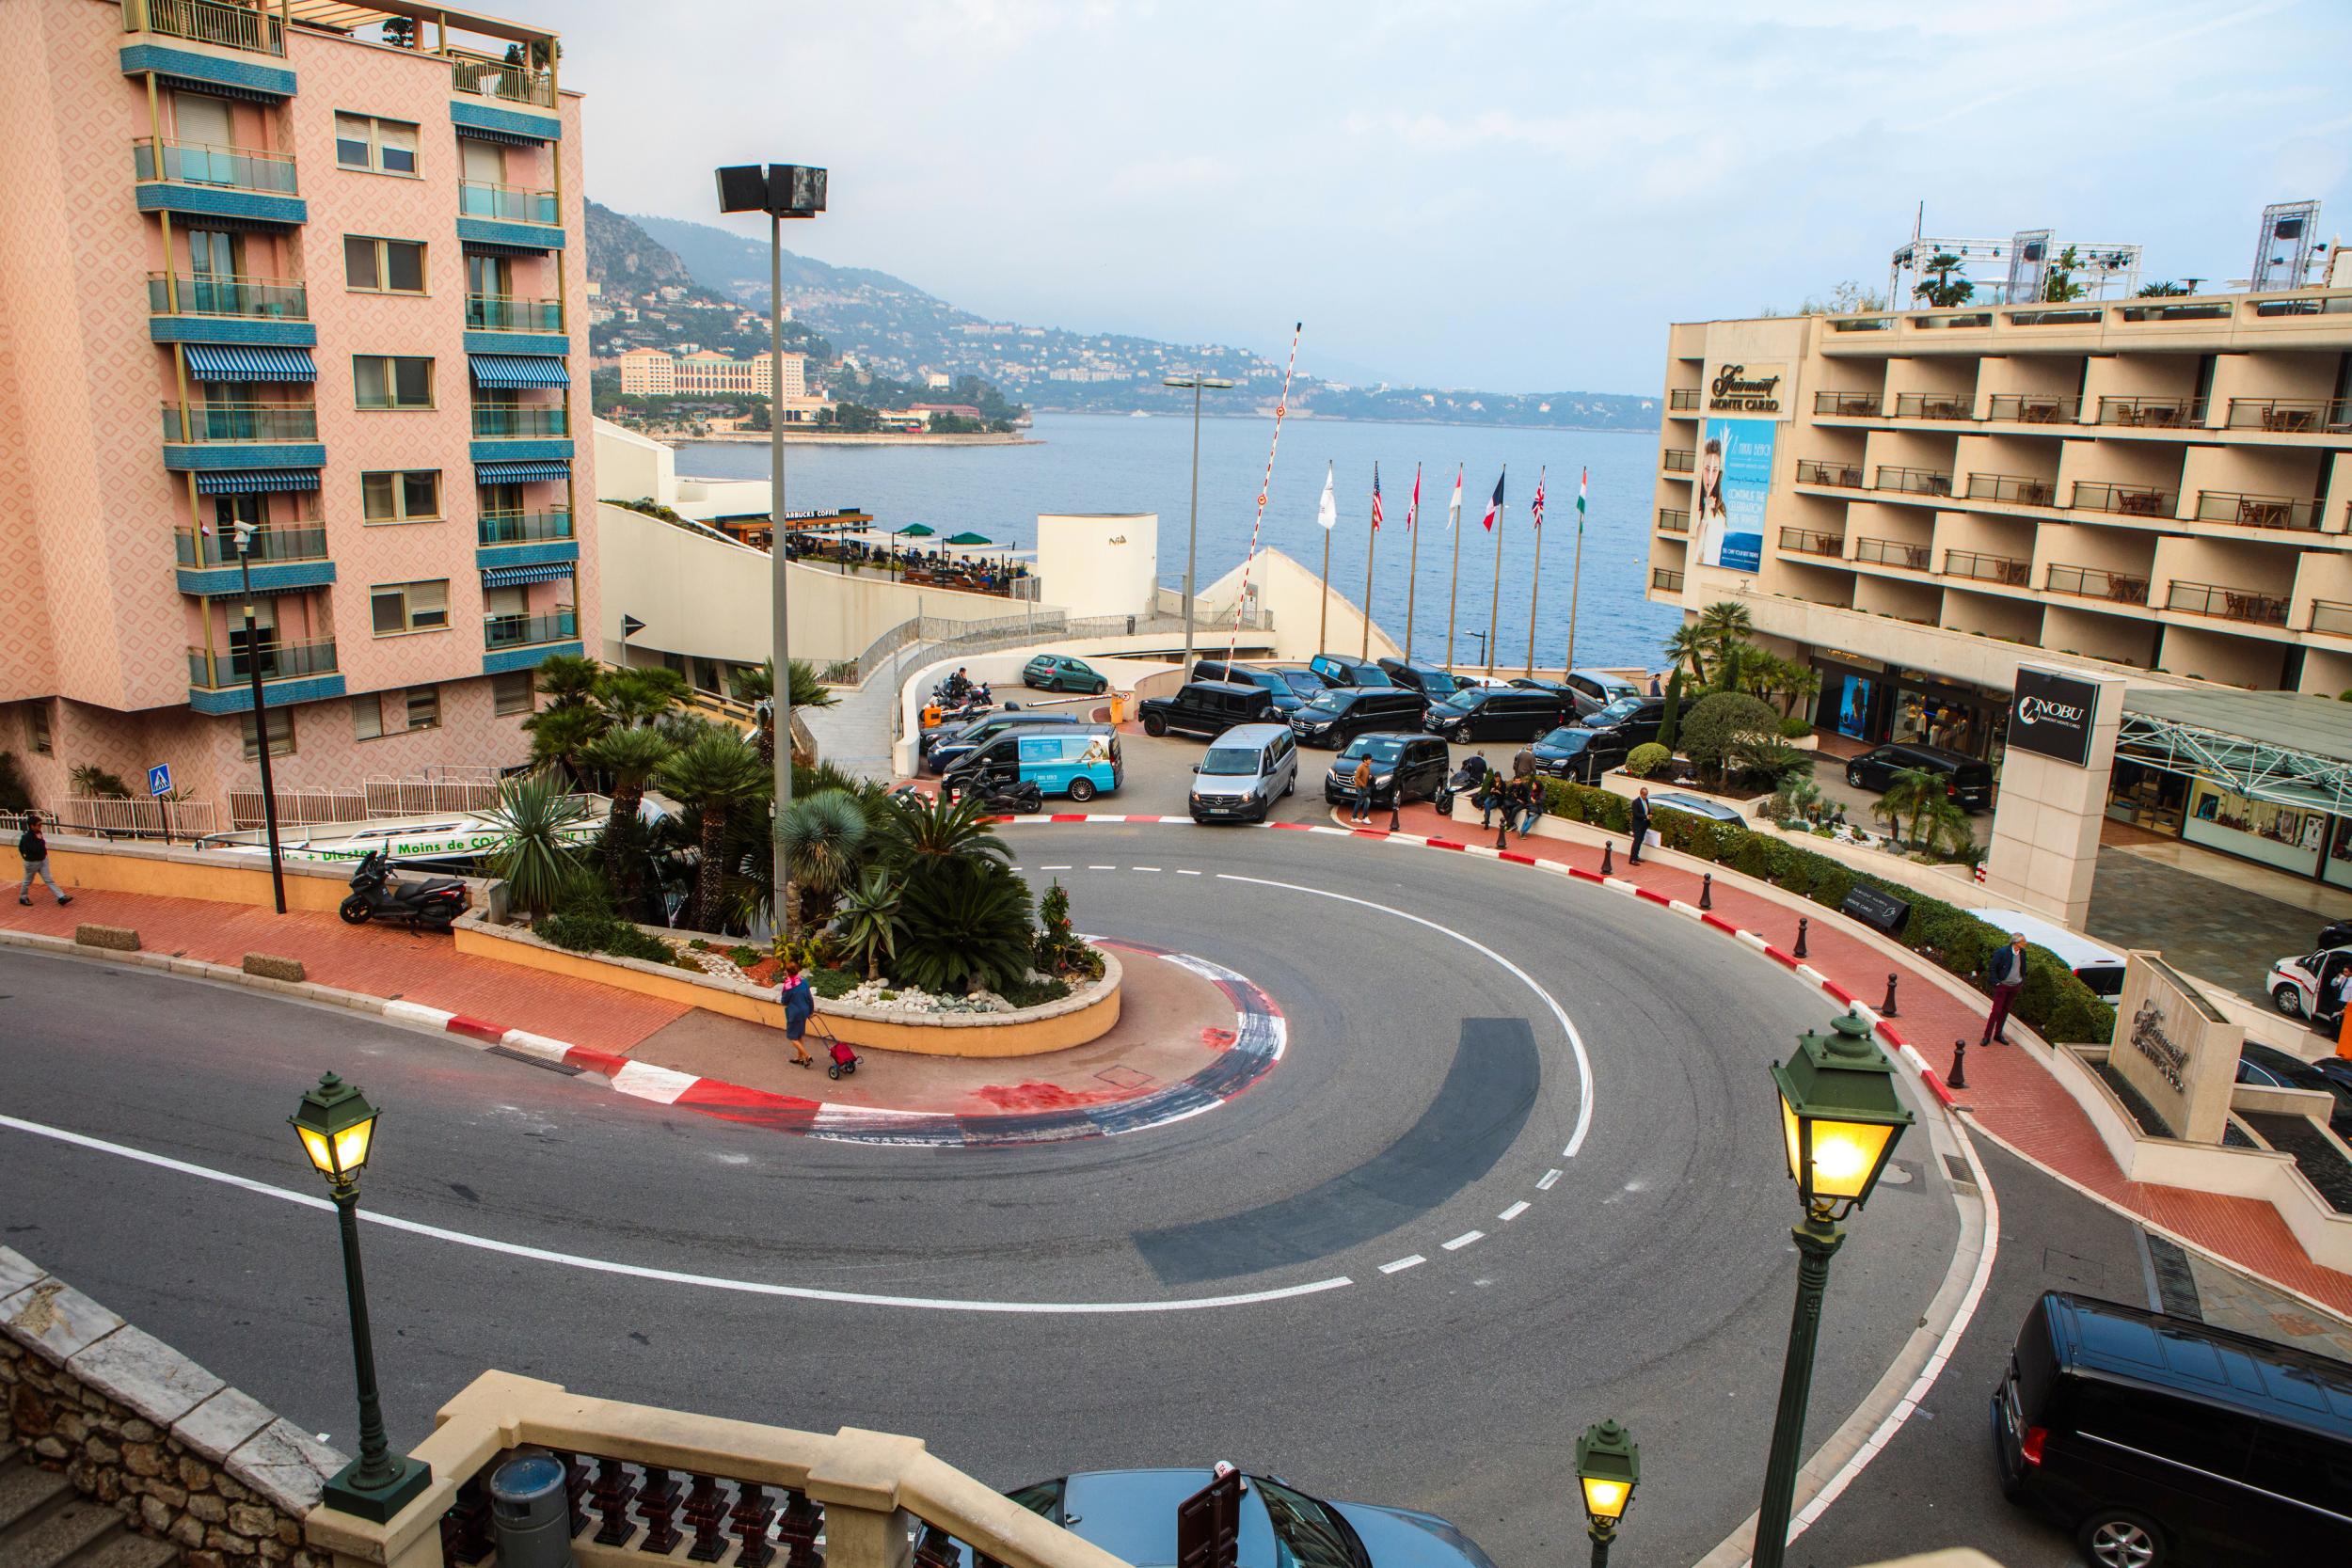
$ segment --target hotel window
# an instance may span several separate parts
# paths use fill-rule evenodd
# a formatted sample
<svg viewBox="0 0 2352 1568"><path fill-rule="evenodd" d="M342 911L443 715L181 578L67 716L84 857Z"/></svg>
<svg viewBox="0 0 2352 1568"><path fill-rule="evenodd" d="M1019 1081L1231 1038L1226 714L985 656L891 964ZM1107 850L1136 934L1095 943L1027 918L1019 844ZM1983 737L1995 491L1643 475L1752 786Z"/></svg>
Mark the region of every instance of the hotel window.
<svg viewBox="0 0 2352 1568"><path fill-rule="evenodd" d="M363 520L370 524L437 520L441 515L438 495L439 471L434 469L362 473Z"/></svg>
<svg viewBox="0 0 2352 1568"><path fill-rule="evenodd" d="M278 707L264 709L271 756L292 755L295 750L294 735L291 708ZM254 716L249 712L240 715L243 755L247 760L257 759L259 753Z"/></svg>
<svg viewBox="0 0 2352 1568"><path fill-rule="evenodd" d="M36 754L45 755L52 754L54 748L48 700L37 700L28 707L26 717L27 742L29 750Z"/></svg>
<svg viewBox="0 0 2352 1568"><path fill-rule="evenodd" d="M385 734L381 698L378 694L371 693L351 700L356 741L365 741L382 737Z"/></svg>
<svg viewBox="0 0 2352 1568"><path fill-rule="evenodd" d="M405 693L406 727L411 730L438 728L440 718L437 686L427 686L408 689Z"/></svg>
<svg viewBox="0 0 2352 1568"><path fill-rule="evenodd" d="M355 356L353 361L357 405L361 409L428 409L434 406L432 386L433 360L428 357Z"/></svg>
<svg viewBox="0 0 2352 1568"><path fill-rule="evenodd" d="M533 707L533 672L527 670L501 673L493 676L491 682L495 716L504 716L531 713Z"/></svg>
<svg viewBox="0 0 2352 1568"><path fill-rule="evenodd" d="M343 167L403 175L417 174L418 128L415 124L346 114L336 115L336 152L338 164Z"/></svg>
<svg viewBox="0 0 2352 1568"><path fill-rule="evenodd" d="M347 287L358 292L421 293L425 292L425 245L418 242L346 234L343 242Z"/></svg>
<svg viewBox="0 0 2352 1568"><path fill-rule="evenodd" d="M418 631L447 629L449 624L448 579L379 585L371 589L373 635L382 637Z"/></svg>

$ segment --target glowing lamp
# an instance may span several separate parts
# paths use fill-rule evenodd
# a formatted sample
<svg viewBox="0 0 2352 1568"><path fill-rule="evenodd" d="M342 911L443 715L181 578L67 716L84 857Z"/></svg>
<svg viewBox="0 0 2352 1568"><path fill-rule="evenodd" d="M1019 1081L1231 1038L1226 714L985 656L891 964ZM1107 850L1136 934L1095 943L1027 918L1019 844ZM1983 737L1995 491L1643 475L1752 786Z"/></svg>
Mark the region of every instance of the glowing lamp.
<svg viewBox="0 0 2352 1568"><path fill-rule="evenodd" d="M1851 1011L1835 1019L1830 1032L1800 1036L1798 1053L1785 1065L1775 1063L1771 1071L1779 1095L1788 1168L1807 1213L1838 1217L1867 1201L1904 1129L1915 1119L1896 1095L1893 1065L1872 1037L1869 1023Z"/></svg>
<svg viewBox="0 0 2352 1568"><path fill-rule="evenodd" d="M1575 1465L1590 1531L1598 1541L1613 1535L1630 1502L1640 1476L1639 1449L1625 1429L1613 1419L1591 1425L1575 1444Z"/></svg>
<svg viewBox="0 0 2352 1568"><path fill-rule="evenodd" d="M331 1072L325 1074L318 1085L305 1094L295 1114L290 1118L313 1166L332 1183L341 1186L355 1182L368 1157L378 1113L358 1089Z"/></svg>

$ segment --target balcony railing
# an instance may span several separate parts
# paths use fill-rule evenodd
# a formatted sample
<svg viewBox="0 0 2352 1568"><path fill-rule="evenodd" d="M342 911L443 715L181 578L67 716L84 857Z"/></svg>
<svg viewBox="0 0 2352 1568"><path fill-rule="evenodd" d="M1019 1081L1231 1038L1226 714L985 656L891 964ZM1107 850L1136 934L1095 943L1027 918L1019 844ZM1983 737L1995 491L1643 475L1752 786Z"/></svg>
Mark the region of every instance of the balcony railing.
<svg viewBox="0 0 2352 1568"><path fill-rule="evenodd" d="M2073 565L2053 564L2048 570L2045 587L2051 593L2145 606L2148 600L2150 583L2148 578Z"/></svg>
<svg viewBox="0 0 2352 1568"><path fill-rule="evenodd" d="M1880 415L1883 404L1881 395L1873 392L1821 390L1815 393L1815 415L1846 418L1874 418Z"/></svg>
<svg viewBox="0 0 2352 1568"><path fill-rule="evenodd" d="M1669 391L1669 410L1674 411L1696 411L1700 406L1700 391L1696 388L1678 388Z"/></svg>
<svg viewBox="0 0 2352 1568"><path fill-rule="evenodd" d="M2226 423L2232 429L2252 429L2286 433L2306 433L2352 429L2352 399L2231 398Z"/></svg>
<svg viewBox="0 0 2352 1568"><path fill-rule="evenodd" d="M489 651L569 641L578 637L576 612L569 608L548 614L487 616L485 620L485 647Z"/></svg>
<svg viewBox="0 0 2352 1568"><path fill-rule="evenodd" d="M2051 424L2078 422L2081 404L2080 397L2034 394L1994 394L1991 399L1988 419L1996 421Z"/></svg>
<svg viewBox="0 0 2352 1568"><path fill-rule="evenodd" d="M452 58L453 90L551 107L556 104L553 73L494 61L466 57Z"/></svg>
<svg viewBox="0 0 2352 1568"><path fill-rule="evenodd" d="M478 405L472 408L472 435L479 438L562 437L568 433L567 410L562 404L542 405Z"/></svg>
<svg viewBox="0 0 2352 1568"><path fill-rule="evenodd" d="M279 56L285 54L281 19L277 11L217 0L122 0L123 27L126 32L143 31L223 47Z"/></svg>
<svg viewBox="0 0 2352 1568"><path fill-rule="evenodd" d="M1894 330L1899 325L1898 318L1890 315L1873 315L1830 319L1830 325L1835 332Z"/></svg>
<svg viewBox="0 0 2352 1568"><path fill-rule="evenodd" d="M1973 419L1973 401L1965 396L1945 393L1898 394L1895 417L1932 420L1967 420Z"/></svg>
<svg viewBox="0 0 2352 1568"><path fill-rule="evenodd" d="M1656 528L1661 531L1687 534L1690 527L1689 512L1684 509L1661 507L1657 509Z"/></svg>
<svg viewBox="0 0 2352 1568"><path fill-rule="evenodd" d="M1861 466L1822 460L1800 459L1796 468L1796 483L1861 489L1864 483L1864 473Z"/></svg>
<svg viewBox="0 0 2352 1568"><path fill-rule="evenodd" d="M2198 301L2184 304L2152 303L2124 305L2117 310L2121 320L2131 323L2226 320L2233 314L2233 301Z"/></svg>
<svg viewBox="0 0 2352 1568"><path fill-rule="evenodd" d="M2030 586L2030 561L1980 552L1947 549L1944 575L2013 587L2026 588Z"/></svg>
<svg viewBox="0 0 2352 1568"><path fill-rule="evenodd" d="M1785 527L1780 530L1779 546L1784 551L1828 557L1842 557L1845 540L1843 535L1795 528Z"/></svg>
<svg viewBox="0 0 2352 1568"><path fill-rule="evenodd" d="M1682 592L1686 576L1683 572L1663 568L1652 568L1650 585L1653 590L1673 593Z"/></svg>
<svg viewBox="0 0 2352 1568"><path fill-rule="evenodd" d="M139 137L134 141L135 177L139 182L166 182L290 196L297 194L296 167L293 156L262 150Z"/></svg>
<svg viewBox="0 0 2352 1568"><path fill-rule="evenodd" d="M1966 499L1991 500L2011 504L2047 507L2055 504L2055 482L2026 476L1981 473L1971 473L1965 492Z"/></svg>
<svg viewBox="0 0 2352 1568"><path fill-rule="evenodd" d="M2099 307L2075 307L2070 308L2011 310L2004 313L2009 325L2019 326L2094 325L2102 321L2103 309Z"/></svg>
<svg viewBox="0 0 2352 1568"><path fill-rule="evenodd" d="M315 405L303 404L215 403L183 404L167 401L162 406L163 439L170 443L314 442L319 438Z"/></svg>
<svg viewBox="0 0 2352 1568"><path fill-rule="evenodd" d="M2200 398L2143 397L2101 397L2098 423L2159 428L2191 428L2204 424L2204 400Z"/></svg>
<svg viewBox="0 0 2352 1568"><path fill-rule="evenodd" d="M1661 452L1661 466L1665 471L1688 473L1694 471L1694 454L1688 450L1667 449Z"/></svg>
<svg viewBox="0 0 2352 1568"><path fill-rule="evenodd" d="M1952 494L1952 475L1947 471L1882 465L1877 467L1873 488L1878 490L1947 497Z"/></svg>
<svg viewBox="0 0 2352 1568"><path fill-rule="evenodd" d="M2178 492L2155 487L2076 481L2074 486L2072 503L2074 509L2134 515L2169 517L2177 513Z"/></svg>
<svg viewBox="0 0 2352 1568"><path fill-rule="evenodd" d="M477 181L460 181L460 215L552 226L560 222L555 193L550 190L533 189Z"/></svg>
<svg viewBox="0 0 2352 1568"><path fill-rule="evenodd" d="M471 294L467 299L467 325L478 330L557 333L564 331L563 303L559 299Z"/></svg>
<svg viewBox="0 0 2352 1568"><path fill-rule="evenodd" d="M2290 601L2285 597L2252 589L2176 580L2169 584L2165 610L2261 625L2285 626Z"/></svg>
<svg viewBox="0 0 2352 1568"><path fill-rule="evenodd" d="M150 273L147 279L150 314L296 320L307 320L307 290L299 280L198 274L193 276Z"/></svg>
<svg viewBox="0 0 2352 1568"><path fill-rule="evenodd" d="M328 558L325 527L313 524L256 530L250 538L248 561L254 564L317 561ZM176 530L177 562L185 568L206 569L238 565L240 557L233 534L226 531L210 535L185 529Z"/></svg>
<svg viewBox="0 0 2352 1568"><path fill-rule="evenodd" d="M2259 317L2269 317L2352 312L2352 296L2329 294L2260 300L2253 303L2254 313Z"/></svg>
<svg viewBox="0 0 2352 1568"><path fill-rule="evenodd" d="M2225 522L2246 527L2283 530L2314 531L2318 527L2317 501L2283 496L2208 491L2200 491L2196 515L2198 520Z"/></svg>
<svg viewBox="0 0 2352 1568"><path fill-rule="evenodd" d="M2342 636L2352 636L2352 604L2339 601L2314 600L2312 607L2312 617L2308 629L2313 632Z"/></svg>
<svg viewBox="0 0 2352 1568"><path fill-rule="evenodd" d="M574 537L573 515L568 510L558 509L539 512L482 513L478 520L478 543L484 546L491 546L566 540Z"/></svg>
<svg viewBox="0 0 2352 1568"><path fill-rule="evenodd" d="M262 642L252 652L264 681L290 679L332 673L338 669L335 641L331 639L304 642ZM188 647L189 686L197 689L220 690L243 686L250 680L253 667L244 647L211 649Z"/></svg>
<svg viewBox="0 0 2352 1568"><path fill-rule="evenodd" d="M1931 557L1931 546L1924 545L1914 545L1882 538L1863 537L1856 541L1853 559L1858 562L1887 565L1923 572L1929 570Z"/></svg>

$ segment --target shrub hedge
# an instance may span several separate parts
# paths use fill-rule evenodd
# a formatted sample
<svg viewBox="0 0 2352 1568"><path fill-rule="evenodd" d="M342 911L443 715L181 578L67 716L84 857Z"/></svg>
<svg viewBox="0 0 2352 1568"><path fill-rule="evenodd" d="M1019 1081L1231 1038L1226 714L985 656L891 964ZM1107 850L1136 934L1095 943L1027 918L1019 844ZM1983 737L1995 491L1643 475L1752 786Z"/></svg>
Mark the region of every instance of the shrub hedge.
<svg viewBox="0 0 2352 1568"><path fill-rule="evenodd" d="M1732 824L1667 810L1654 815L1651 825L1662 846L1741 871L1830 909L1838 909L1857 882L1908 902L1912 911L1898 942L1983 990L1982 972L1994 949L2007 942L2007 933L1943 900L1864 872L1794 843ZM2012 1010L2045 1038L2057 1042L2107 1043L2113 1036L2115 1015L2057 957L2040 946L2028 945L2026 981ZM1548 814L1621 833L1629 831L1629 800L1610 791L1567 781L1544 779Z"/></svg>

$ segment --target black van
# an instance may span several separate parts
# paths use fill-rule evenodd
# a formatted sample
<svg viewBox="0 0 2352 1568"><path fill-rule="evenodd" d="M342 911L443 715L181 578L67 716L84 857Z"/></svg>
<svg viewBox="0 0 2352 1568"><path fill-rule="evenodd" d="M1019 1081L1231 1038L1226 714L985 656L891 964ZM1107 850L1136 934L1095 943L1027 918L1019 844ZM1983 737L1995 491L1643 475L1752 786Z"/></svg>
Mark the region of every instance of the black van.
<svg viewBox="0 0 2352 1568"><path fill-rule="evenodd" d="M2352 1364L2159 1312L2054 1291L2030 1310L1992 1402L1992 1430L2003 1491L2015 1501L2037 1503L2076 1532L2079 1546L2095 1568L2158 1568L2173 1562L2303 1564L2352 1562Z"/></svg>

